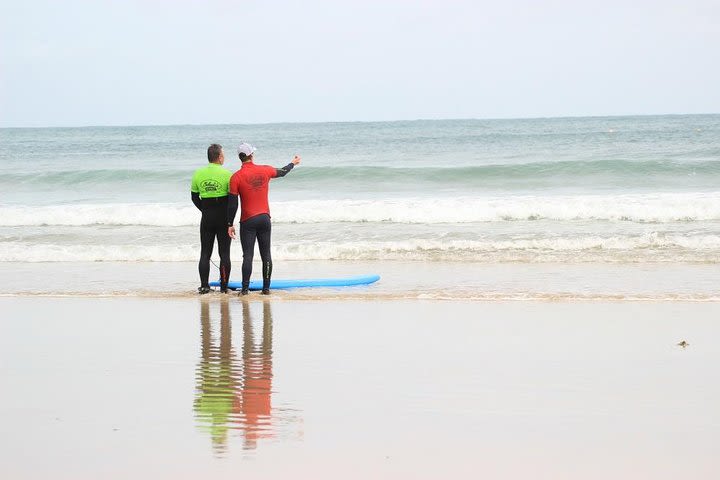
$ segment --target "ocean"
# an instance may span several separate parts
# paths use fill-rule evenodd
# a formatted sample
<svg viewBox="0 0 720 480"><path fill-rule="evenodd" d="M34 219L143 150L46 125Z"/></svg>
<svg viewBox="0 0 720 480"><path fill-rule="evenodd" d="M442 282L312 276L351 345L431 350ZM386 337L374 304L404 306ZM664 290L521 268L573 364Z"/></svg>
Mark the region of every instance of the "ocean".
<svg viewBox="0 0 720 480"><path fill-rule="evenodd" d="M0 129L0 189L0 263L67 262L196 262L199 250L199 214L190 201L189 186L192 171L207 164L205 149L211 142L224 145L227 169L233 171L240 167L233 147L243 141L257 146L256 162L281 167L298 153L304 162L286 177L271 182L271 212L273 220L273 257L276 262L368 262L383 266L388 262L490 265L631 265L711 266L720 263L720 115L662 116L284 124ZM186 276L189 290L197 282L192 268ZM232 255L234 262L242 257L237 246Z"/></svg>
<svg viewBox="0 0 720 480"><path fill-rule="evenodd" d="M720 115L693 116L351 123L0 130L0 332L0 420L4 429L2 478L284 478L315 475L350 478L465 478L474 470L498 478L610 478L717 478L720 387L713 381L720 355L716 342L720 332ZM238 169L232 147L243 140L258 146L257 161L282 167L297 153L304 161L286 177L271 181L274 279L379 274L382 280L366 287L273 290L272 295L197 295L200 214L189 201L192 171L206 164L206 148L211 141L225 145L228 169ZM239 277L241 249L233 245L233 280Z"/></svg>

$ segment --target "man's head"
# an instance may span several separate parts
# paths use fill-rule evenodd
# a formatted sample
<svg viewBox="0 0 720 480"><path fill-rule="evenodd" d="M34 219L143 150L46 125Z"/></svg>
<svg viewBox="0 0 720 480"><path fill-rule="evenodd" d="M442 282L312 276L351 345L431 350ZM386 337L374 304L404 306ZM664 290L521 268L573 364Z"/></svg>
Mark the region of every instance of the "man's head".
<svg viewBox="0 0 720 480"><path fill-rule="evenodd" d="M207 152L208 160L210 163L214 163L222 165L224 162L224 155L223 150L221 145L217 144L212 144L208 147Z"/></svg>
<svg viewBox="0 0 720 480"><path fill-rule="evenodd" d="M252 161L255 150L256 151L255 147L247 143L241 143L237 149L239 158L243 163L248 161Z"/></svg>

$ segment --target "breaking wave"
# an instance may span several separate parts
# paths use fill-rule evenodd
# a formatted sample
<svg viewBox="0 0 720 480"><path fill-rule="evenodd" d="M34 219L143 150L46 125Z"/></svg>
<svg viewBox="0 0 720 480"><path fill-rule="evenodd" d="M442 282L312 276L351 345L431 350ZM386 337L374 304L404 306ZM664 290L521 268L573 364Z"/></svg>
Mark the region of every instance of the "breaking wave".
<svg viewBox="0 0 720 480"><path fill-rule="evenodd" d="M420 224L495 222L548 220L569 221L582 220L651 223L720 221L720 192L707 193L674 193L595 195L478 197L381 199L375 200L313 200L273 202L271 206L274 223L382 222ZM193 226L199 223L199 213L192 205L182 204L92 204L37 206L0 206L0 226L79 226L102 225L174 226Z"/></svg>

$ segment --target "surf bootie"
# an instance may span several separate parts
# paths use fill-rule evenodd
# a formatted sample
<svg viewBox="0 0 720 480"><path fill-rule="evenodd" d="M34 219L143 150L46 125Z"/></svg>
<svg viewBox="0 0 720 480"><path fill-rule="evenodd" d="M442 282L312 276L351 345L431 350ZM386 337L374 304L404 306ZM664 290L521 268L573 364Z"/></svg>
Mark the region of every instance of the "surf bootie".
<svg viewBox="0 0 720 480"><path fill-rule="evenodd" d="M249 294L249 290L247 289L242 289L239 291L239 295L242 296L244 296Z"/></svg>
<svg viewBox="0 0 720 480"><path fill-rule="evenodd" d="M263 277L262 294L267 295L270 293L269 288L270 290L272 270L273 264L272 266L272 261L263 261Z"/></svg>
<svg viewBox="0 0 720 480"><path fill-rule="evenodd" d="M228 292L228 288L226 287L224 288L220 288L220 293L225 294L229 293Z"/></svg>
<svg viewBox="0 0 720 480"><path fill-rule="evenodd" d="M198 294L203 295L203 294L207 294L211 292L211 289L208 287L202 287L202 286L198 288Z"/></svg>

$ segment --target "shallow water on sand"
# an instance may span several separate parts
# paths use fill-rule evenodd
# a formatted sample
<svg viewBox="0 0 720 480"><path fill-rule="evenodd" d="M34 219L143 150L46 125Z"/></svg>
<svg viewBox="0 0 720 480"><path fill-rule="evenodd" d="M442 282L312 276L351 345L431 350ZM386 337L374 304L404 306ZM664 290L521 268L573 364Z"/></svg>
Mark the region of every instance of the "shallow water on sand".
<svg viewBox="0 0 720 480"><path fill-rule="evenodd" d="M720 332L717 304L487 303L415 301L374 302L242 301L236 298L167 299L149 298L13 298L0 298L0 379L4 388L0 400L0 477L13 479L56 478L285 478L292 477L349 478L585 478L714 478L720 466L717 447L720 442L720 389L715 381L720 354L713 342ZM684 339L691 344L683 349L675 344Z"/></svg>
<svg viewBox="0 0 720 480"><path fill-rule="evenodd" d="M273 374L273 319L270 301L262 303L261 324L254 321L251 305L247 302L242 303L242 317L235 322L235 328L241 329L242 334L233 335L233 321L229 301L219 302L219 318L211 312L210 301L202 301L200 310L201 338L201 356L196 369L196 386L194 408L196 422L199 428L207 433L211 440L214 452L220 456L228 451L228 440L231 434L242 438L242 448L246 450L256 449L260 441L275 437L278 424L290 426L301 421L301 417L290 408L276 408L274 413L271 405ZM241 341L233 343L239 336Z"/></svg>
<svg viewBox="0 0 720 480"><path fill-rule="evenodd" d="M382 278L376 283L365 286L334 288L309 288L273 291L275 300L383 300L422 299L496 301L522 300L543 301L664 301L720 302L720 270L713 264L630 264L614 265L582 264L545 264L539 265L429 262L275 262L273 279L321 278L376 274ZM197 264L188 262L156 263L99 262L62 263L0 263L0 296L67 296L90 297L104 296L169 297L196 297ZM238 279L240 264L235 262L231 279ZM262 269L257 263L254 269L256 280Z"/></svg>

